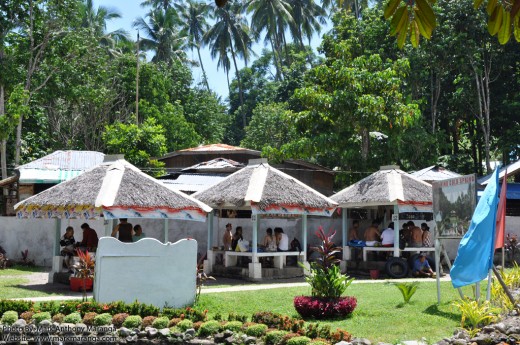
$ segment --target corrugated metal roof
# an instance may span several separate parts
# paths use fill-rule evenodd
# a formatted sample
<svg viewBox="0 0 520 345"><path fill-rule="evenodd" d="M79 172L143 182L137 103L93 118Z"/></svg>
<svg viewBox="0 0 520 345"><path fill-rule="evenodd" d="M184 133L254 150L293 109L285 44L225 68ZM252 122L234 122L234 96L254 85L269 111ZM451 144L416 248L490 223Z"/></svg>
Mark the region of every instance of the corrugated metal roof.
<svg viewBox="0 0 520 345"><path fill-rule="evenodd" d="M182 169L183 171L188 170L212 170L216 169L235 168L239 168L244 167L244 164L235 161L230 159L222 158L219 158L208 161L199 163L194 165L187 168Z"/></svg>
<svg viewBox="0 0 520 345"><path fill-rule="evenodd" d="M104 158L104 154L99 152L91 151L70 151L56 151L48 155L34 161L18 167L20 174L20 183L23 184L59 183L70 179L79 175L85 171L90 169L102 163Z"/></svg>
<svg viewBox="0 0 520 345"><path fill-rule="evenodd" d="M499 174L499 179L502 179L505 173L505 172L507 168L507 176L511 176L515 175L520 172L520 160L517 161L508 165L504 167L501 167ZM492 175L493 174L490 174L485 176L478 179L477 182L482 185L487 185Z"/></svg>
<svg viewBox="0 0 520 345"><path fill-rule="evenodd" d="M175 180L157 180L163 183L167 188L178 191L189 192L191 193L204 190L226 178L227 177L223 175L209 174L182 174Z"/></svg>
<svg viewBox="0 0 520 345"><path fill-rule="evenodd" d="M19 170L26 169L34 169L57 170L77 170L81 171L89 169L102 163L104 158L104 153L93 151L77 151L69 150L67 151L56 151L48 155L26 164L19 166Z"/></svg>
<svg viewBox="0 0 520 345"><path fill-rule="evenodd" d="M177 152L184 152L203 151L245 151L243 150L250 151L255 151L249 149L230 145L224 144L211 144L207 145L203 145L191 148L180 150Z"/></svg>
<svg viewBox="0 0 520 345"><path fill-rule="evenodd" d="M411 173L410 174L420 180L429 182L436 181L463 176L459 174L451 171L442 167L436 166L434 165L415 172Z"/></svg>

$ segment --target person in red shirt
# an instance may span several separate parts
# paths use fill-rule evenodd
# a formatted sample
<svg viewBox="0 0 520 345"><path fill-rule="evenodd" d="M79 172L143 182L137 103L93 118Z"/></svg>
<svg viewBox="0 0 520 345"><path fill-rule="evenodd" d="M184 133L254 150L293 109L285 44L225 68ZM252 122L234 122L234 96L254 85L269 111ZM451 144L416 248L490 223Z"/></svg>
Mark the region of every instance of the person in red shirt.
<svg viewBox="0 0 520 345"><path fill-rule="evenodd" d="M83 237L82 241L76 244L81 249L83 250L94 251L97 249L98 243L98 237L96 231L90 227L87 223L85 223L80 226L83 230Z"/></svg>

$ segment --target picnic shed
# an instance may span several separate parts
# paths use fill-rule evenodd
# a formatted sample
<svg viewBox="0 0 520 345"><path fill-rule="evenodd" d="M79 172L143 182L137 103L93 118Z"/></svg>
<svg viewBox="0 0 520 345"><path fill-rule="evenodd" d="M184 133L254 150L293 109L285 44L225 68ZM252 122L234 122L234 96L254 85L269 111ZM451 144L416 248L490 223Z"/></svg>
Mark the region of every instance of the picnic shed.
<svg viewBox="0 0 520 345"><path fill-rule="evenodd" d="M269 165L266 159L254 159L249 161L249 165L227 177L227 178L203 191L193 194L194 197L218 210L226 209L237 210L250 210L252 226L252 243L250 252L238 252L228 251L224 252L226 266L234 265L237 256L249 257L252 261L243 273L245 277L254 280L260 279L266 275L258 259L263 256L273 256L275 261L275 268L283 269L283 263L286 256L298 256L302 262L306 262L307 234L307 216L331 216L337 205L334 201L323 195L296 179L284 173ZM261 220L265 217L272 217L299 216L302 220L301 224L302 252L258 252L258 231ZM213 214L210 212L208 226L208 259L206 263L206 270L211 273L215 262L213 242L214 225Z"/></svg>

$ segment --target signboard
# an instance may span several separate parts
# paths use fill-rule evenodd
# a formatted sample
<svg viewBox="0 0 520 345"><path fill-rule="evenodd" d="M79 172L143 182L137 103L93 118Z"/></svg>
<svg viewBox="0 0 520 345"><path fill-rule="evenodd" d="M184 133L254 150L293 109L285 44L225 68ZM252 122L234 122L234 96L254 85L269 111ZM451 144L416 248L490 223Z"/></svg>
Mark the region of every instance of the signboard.
<svg viewBox="0 0 520 345"><path fill-rule="evenodd" d="M432 182L433 194L433 215L436 226L434 232L436 238L462 238L468 229L471 221L471 218L476 206L476 176L473 174L455 178Z"/></svg>

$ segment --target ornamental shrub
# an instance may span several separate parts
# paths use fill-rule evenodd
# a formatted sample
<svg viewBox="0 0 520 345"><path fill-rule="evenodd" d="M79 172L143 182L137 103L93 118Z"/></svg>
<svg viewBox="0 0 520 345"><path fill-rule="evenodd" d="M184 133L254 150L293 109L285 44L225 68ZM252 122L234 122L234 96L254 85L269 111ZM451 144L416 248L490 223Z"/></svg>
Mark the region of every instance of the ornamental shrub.
<svg viewBox="0 0 520 345"><path fill-rule="evenodd" d="M30 311L33 310L34 306L34 302L31 301L15 300L0 299L0 314L2 314L6 312L7 311L16 311L19 315L26 311Z"/></svg>
<svg viewBox="0 0 520 345"><path fill-rule="evenodd" d="M276 331L270 331L266 333L265 340L265 344L268 345L277 345L281 344L282 340L283 340L284 336L288 334L288 332L286 331L274 330Z"/></svg>
<svg viewBox="0 0 520 345"><path fill-rule="evenodd" d="M163 308L162 313L161 311L161 316L166 316L170 319L175 318L188 319L194 322L201 321L206 321L207 317L207 310L201 311L194 309L190 307L177 309L171 308Z"/></svg>
<svg viewBox="0 0 520 345"><path fill-rule="evenodd" d="M101 313L103 314L96 315L93 320L93 324L96 326L107 326L112 324L112 315L111 315L108 313Z"/></svg>
<svg viewBox="0 0 520 345"><path fill-rule="evenodd" d="M220 328L220 324L218 321L214 320L210 320L205 322L201 324L199 329L198 330L198 335L202 337L205 337L218 333Z"/></svg>
<svg viewBox="0 0 520 345"><path fill-rule="evenodd" d="M115 315L114 315L112 319L112 324L117 328L123 327L122 326L123 324L126 319L129 315L130 314L124 313L119 313Z"/></svg>
<svg viewBox="0 0 520 345"><path fill-rule="evenodd" d="M282 345L287 345L288 340L289 340L295 337L299 337L301 335L297 333L288 333L284 335L280 343Z"/></svg>
<svg viewBox="0 0 520 345"><path fill-rule="evenodd" d="M317 319L338 318L344 318L351 314L357 306L357 302L356 298L351 296L336 298L323 298L304 296L298 296L294 298L294 306L296 310L303 318L310 317Z"/></svg>
<svg viewBox="0 0 520 345"><path fill-rule="evenodd" d="M157 317L153 316L146 316L145 318L144 316L142 323L142 327L144 328L148 326L152 326L152 324Z"/></svg>
<svg viewBox="0 0 520 345"><path fill-rule="evenodd" d="M261 311L263 312L258 312L253 314L252 317L252 322L260 323L266 325L270 328L278 328L284 318L284 316L280 314L267 311Z"/></svg>
<svg viewBox="0 0 520 345"><path fill-rule="evenodd" d="M234 313L235 312L230 312L228 315L228 321L240 321L244 323L247 322L248 317L246 315Z"/></svg>
<svg viewBox="0 0 520 345"><path fill-rule="evenodd" d="M262 337L267 332L268 326L264 324L254 324L256 325L252 325L247 328L246 327L245 333L250 336L258 337Z"/></svg>
<svg viewBox="0 0 520 345"><path fill-rule="evenodd" d="M123 326L127 328L138 328L140 327L142 322L142 318L138 315L130 315L132 316L128 316L123 323Z"/></svg>
<svg viewBox="0 0 520 345"><path fill-rule="evenodd" d="M63 323L64 321L64 319L65 315L61 313L59 313L55 314L52 318L52 321L58 323Z"/></svg>
<svg viewBox="0 0 520 345"><path fill-rule="evenodd" d="M12 311L7 311L3 313L2 317L0 320L1 323L5 325L11 325L17 321L18 319L18 313L15 311L10 310Z"/></svg>
<svg viewBox="0 0 520 345"><path fill-rule="evenodd" d="M166 316L162 316L155 319L152 323L152 327L159 329L167 328L170 320Z"/></svg>
<svg viewBox="0 0 520 345"><path fill-rule="evenodd" d="M173 327L177 325L181 320L182 322L182 319L178 318L172 318L169 323L169 327Z"/></svg>
<svg viewBox="0 0 520 345"><path fill-rule="evenodd" d="M42 302L38 308L40 312L48 312L52 315L56 315L56 314L60 313L60 304L59 304L54 301L51 301L47 302Z"/></svg>
<svg viewBox="0 0 520 345"><path fill-rule="evenodd" d="M182 320L178 323L177 323L176 327L177 327L182 331L184 332L185 331L188 329L193 328L193 323L191 320L185 319L183 320Z"/></svg>
<svg viewBox="0 0 520 345"><path fill-rule="evenodd" d="M242 329L243 323L239 321L228 321L223 325L223 329L225 330L229 330L234 332L238 332Z"/></svg>
<svg viewBox="0 0 520 345"><path fill-rule="evenodd" d="M311 339L305 336L299 336L291 338L287 341L287 345L306 345L310 343L311 341Z"/></svg>
<svg viewBox="0 0 520 345"><path fill-rule="evenodd" d="M33 315L32 318L35 322L37 324L38 324L44 320L52 321L52 318L49 312L40 312Z"/></svg>
<svg viewBox="0 0 520 345"><path fill-rule="evenodd" d="M22 319L24 319L29 324L32 319L32 315L33 317L34 313L33 311L25 311L27 312L22 312L19 317Z"/></svg>
<svg viewBox="0 0 520 345"><path fill-rule="evenodd" d="M195 331L199 330L200 326L204 323L201 321L196 321L198 322L194 322L193 325L194 330L197 330Z"/></svg>
<svg viewBox="0 0 520 345"><path fill-rule="evenodd" d="M321 338L317 338L313 340L308 344L311 345L330 345L330 341L329 343L326 339Z"/></svg>
<svg viewBox="0 0 520 345"><path fill-rule="evenodd" d="M82 319L80 313L76 312L75 312L65 316L63 320L64 323L69 323L76 324L82 322Z"/></svg>
<svg viewBox="0 0 520 345"><path fill-rule="evenodd" d="M82 321L85 325L89 325L90 326L94 325L94 320L97 315L98 317L98 313L94 312L87 312L84 316Z"/></svg>
<svg viewBox="0 0 520 345"><path fill-rule="evenodd" d="M330 336L330 338L333 343L337 343L343 341L350 342L351 338L351 334L348 332L344 330L337 328L336 331L332 332Z"/></svg>

